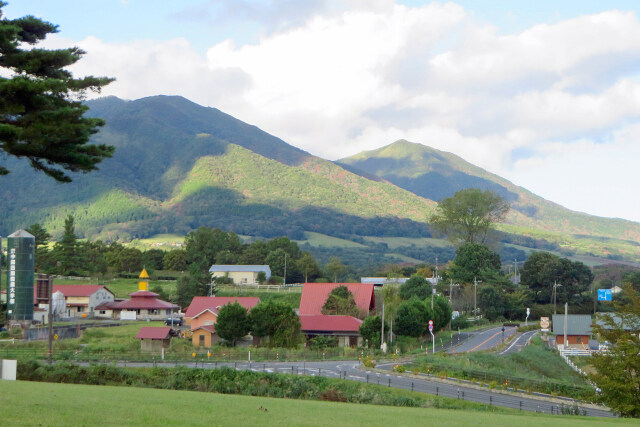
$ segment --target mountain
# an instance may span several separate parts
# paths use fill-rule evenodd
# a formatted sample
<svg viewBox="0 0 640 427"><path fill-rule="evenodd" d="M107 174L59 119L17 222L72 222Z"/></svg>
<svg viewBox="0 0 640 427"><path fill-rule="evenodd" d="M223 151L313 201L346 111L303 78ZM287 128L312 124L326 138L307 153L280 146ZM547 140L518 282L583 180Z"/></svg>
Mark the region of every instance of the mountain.
<svg viewBox="0 0 640 427"><path fill-rule="evenodd" d="M375 150L362 152L353 156L338 160L337 164L349 167L352 172L364 171L361 176L374 175L422 197L436 201L452 196L456 191L473 187L496 192L510 202L512 210L503 229L508 231L536 235L572 235L576 239L583 237L629 240L631 244L640 242L640 223L619 219L602 218L570 210L542 198L521 187L515 185L509 181L474 165L453 154L403 140L399 140L387 146Z"/></svg>
<svg viewBox="0 0 640 427"><path fill-rule="evenodd" d="M370 234L429 235L424 219L436 204L386 182L375 182L349 172L329 161L315 157L279 139L213 108L204 108L181 97L155 96L129 102L111 97L88 102L90 115L104 118L108 124L94 137L93 142L116 146L115 157L103 161L98 172L74 175L72 184L61 184L31 170L23 160L9 159L6 164L12 172L1 180L4 208L0 213L2 234L38 222L59 235L65 216L74 214L78 234L92 238L123 239L143 237L162 232L185 233L202 225L226 228L240 233L270 237L283 234L300 238L305 230L337 235Z"/></svg>
<svg viewBox="0 0 640 427"><path fill-rule="evenodd" d="M507 224L502 225L502 241L522 247L569 250L586 255L618 257L636 261L640 238L640 224L619 220L599 218L571 211L543 199L454 155L403 141L336 162L324 160L288 144L280 139L214 108L204 107L178 96L156 96L130 101L111 97L88 101L90 115L104 118L107 123L91 141L116 146L114 158L103 160L98 171L73 175L73 183L62 184L32 170L23 159L6 158L3 163L12 173L0 178L0 234L6 235L17 229L39 222L56 236L61 234L65 216L74 215L78 235L92 239L127 240L163 233L184 234L200 226L218 227L246 235L268 237L285 235L302 241L315 233L346 239L365 248L375 246L382 251L391 239L401 237L405 257L423 259L424 251L411 242L432 237L426 221L439 200L462 188L477 187L495 190L512 202L513 210ZM434 246L442 245L430 239L424 239Z"/></svg>

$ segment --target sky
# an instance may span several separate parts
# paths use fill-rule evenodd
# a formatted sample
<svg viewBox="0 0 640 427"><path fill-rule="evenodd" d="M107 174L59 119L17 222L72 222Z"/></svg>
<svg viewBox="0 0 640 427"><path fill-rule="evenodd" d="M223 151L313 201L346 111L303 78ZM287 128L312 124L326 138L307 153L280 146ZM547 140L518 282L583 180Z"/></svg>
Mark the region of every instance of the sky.
<svg viewBox="0 0 640 427"><path fill-rule="evenodd" d="M455 154L567 208L595 215L640 221L640 200L637 188L640 178L640 1L581 1L467 0L440 2L412 0L153 0L9 0L3 11L8 19L31 14L60 26L59 32L46 40L42 47L54 48L78 46L88 53L70 69L75 76L102 75L117 78L101 94L133 99L160 94L181 95L201 105L215 107L315 155L334 160L405 139Z"/></svg>

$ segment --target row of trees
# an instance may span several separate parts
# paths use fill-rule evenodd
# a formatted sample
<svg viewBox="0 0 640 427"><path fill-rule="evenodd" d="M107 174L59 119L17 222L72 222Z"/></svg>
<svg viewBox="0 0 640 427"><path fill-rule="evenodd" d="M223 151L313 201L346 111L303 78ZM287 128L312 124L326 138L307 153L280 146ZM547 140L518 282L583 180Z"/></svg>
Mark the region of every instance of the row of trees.
<svg viewBox="0 0 640 427"><path fill-rule="evenodd" d="M300 331L301 325L298 317L293 308L285 303L268 300L258 304L249 312L237 302L223 306L219 311L215 328L218 335L231 345L235 345L238 340L251 333L254 338L260 339L261 344L273 347L294 347L301 342L302 336Z"/></svg>

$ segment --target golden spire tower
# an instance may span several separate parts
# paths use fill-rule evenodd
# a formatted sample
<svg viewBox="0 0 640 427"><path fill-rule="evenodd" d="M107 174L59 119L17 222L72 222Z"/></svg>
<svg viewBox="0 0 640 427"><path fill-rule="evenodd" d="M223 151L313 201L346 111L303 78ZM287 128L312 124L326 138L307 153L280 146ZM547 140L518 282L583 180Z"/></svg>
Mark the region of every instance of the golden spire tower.
<svg viewBox="0 0 640 427"><path fill-rule="evenodd" d="M139 277L141 279L139 282L139 291L147 291L148 289L148 282L149 276L145 268L144 267Z"/></svg>

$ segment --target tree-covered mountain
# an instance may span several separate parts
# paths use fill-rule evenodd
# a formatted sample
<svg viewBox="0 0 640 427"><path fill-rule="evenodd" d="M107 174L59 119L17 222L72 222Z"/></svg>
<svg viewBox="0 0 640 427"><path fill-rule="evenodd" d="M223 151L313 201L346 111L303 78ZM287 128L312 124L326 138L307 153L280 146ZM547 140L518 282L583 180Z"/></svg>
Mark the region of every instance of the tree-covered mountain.
<svg viewBox="0 0 640 427"><path fill-rule="evenodd" d="M55 235L61 232L63 221L68 214L75 215L77 232L89 238L126 239L166 232L185 233L202 225L223 228L245 234L265 236L287 235L300 238L304 230L340 235L429 235L424 220L435 204L388 183L378 183L349 172L331 162L310 155L259 129L212 108L205 108L180 97L156 96L132 101L125 101L111 97L88 102L90 114L104 118L108 123L93 140L117 147L115 155L101 164L99 171L86 175L76 174L71 184L60 184L33 171L24 161L10 160L11 174L2 178L3 209L0 213L2 235L35 222L40 222Z"/></svg>
<svg viewBox="0 0 640 427"><path fill-rule="evenodd" d="M155 96L128 102L112 97L89 101L90 114L105 119L107 124L91 141L116 146L115 155L99 165L101 170L84 175L75 173L73 183L62 184L32 170L24 160L6 159L11 174L0 178L0 193L3 203L0 212L0 234L5 235L39 221L55 236L61 235L65 217L74 215L77 234L91 239L126 240L164 233L184 234L200 226L216 227L246 235L269 237L285 235L302 240L308 231L358 241L363 236L431 237L427 221L437 201L461 188L476 187L493 189L511 201L514 208L507 224L503 224L503 241L531 247L544 248L549 234L553 234L553 248L585 246L583 253L589 255L591 244L597 247L593 253L626 257L626 251L635 251L640 241L640 224L594 217L567 210L468 163L458 157L416 144L400 142L335 163L311 155L257 128L213 108L203 107L177 96Z"/></svg>
<svg viewBox="0 0 640 427"><path fill-rule="evenodd" d="M367 171L361 175L374 175L422 197L436 201L452 196L456 191L467 188L477 188L494 191L510 202L512 209L504 229L510 231L537 230L542 233L558 233L562 235L589 236L596 236L640 242L640 223L619 219L602 218L570 210L542 198L521 187L515 185L509 181L474 165L451 153L441 151L416 143L400 140L379 149L364 152L339 160L337 164L348 166L352 172Z"/></svg>

